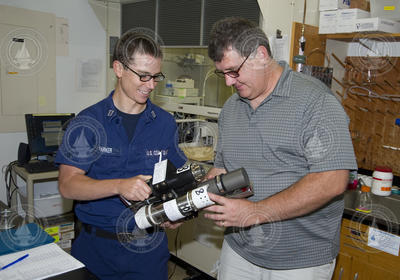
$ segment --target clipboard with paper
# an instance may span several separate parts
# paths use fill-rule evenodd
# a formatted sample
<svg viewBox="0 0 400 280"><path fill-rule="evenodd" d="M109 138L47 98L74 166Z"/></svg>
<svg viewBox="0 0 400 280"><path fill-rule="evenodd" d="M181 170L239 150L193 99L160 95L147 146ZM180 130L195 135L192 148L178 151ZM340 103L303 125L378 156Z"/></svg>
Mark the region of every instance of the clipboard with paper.
<svg viewBox="0 0 400 280"><path fill-rule="evenodd" d="M0 271L0 279L32 280L43 279L81 268L83 264L74 258L54 243L54 239L37 224L32 223L23 225L19 228L7 230L0 232L0 267L7 267Z"/></svg>

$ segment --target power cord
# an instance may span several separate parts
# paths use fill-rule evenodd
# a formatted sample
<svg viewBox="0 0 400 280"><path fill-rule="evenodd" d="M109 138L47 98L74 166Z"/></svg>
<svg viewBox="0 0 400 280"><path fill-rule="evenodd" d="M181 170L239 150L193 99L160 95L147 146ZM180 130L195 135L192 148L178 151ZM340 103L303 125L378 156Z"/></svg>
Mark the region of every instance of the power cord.
<svg viewBox="0 0 400 280"><path fill-rule="evenodd" d="M18 164L18 161L11 161L7 166L3 166L2 172L4 173L5 183L6 189L7 203L8 207L12 207L11 206L12 197L14 193L18 188L18 187L11 173L14 166ZM11 182L15 187L15 188L12 192L11 189Z"/></svg>

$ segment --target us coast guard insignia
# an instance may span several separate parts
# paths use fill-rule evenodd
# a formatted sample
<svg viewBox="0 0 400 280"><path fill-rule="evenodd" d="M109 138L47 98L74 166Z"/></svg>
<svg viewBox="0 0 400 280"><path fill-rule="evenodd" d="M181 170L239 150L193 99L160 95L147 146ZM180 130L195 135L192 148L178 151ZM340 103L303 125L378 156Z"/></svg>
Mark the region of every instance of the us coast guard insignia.
<svg viewBox="0 0 400 280"><path fill-rule="evenodd" d="M0 242L13 252L19 251L25 249L33 244L44 244L48 239L48 235L42 228L44 229L48 227L48 223L46 218L38 218L40 217L44 217L45 215L41 210L36 207L32 209L28 210L30 206L26 204L19 204L21 205L11 207L8 211L6 223L8 227L2 229L9 229L0 234ZM32 221L28 224L24 224L17 228L13 226L21 224L21 218L23 222L24 221ZM22 214L18 214L18 207L22 207L22 209L25 209ZM1 220L3 227L4 225L3 216Z"/></svg>
<svg viewBox="0 0 400 280"><path fill-rule="evenodd" d="M78 164L90 164L99 158L102 154L101 147L106 147L107 137L105 130L102 124L92 117L84 116L78 116L69 122L68 128L63 137L63 145L61 145L59 150L63 155L66 158Z"/></svg>
<svg viewBox="0 0 400 280"><path fill-rule="evenodd" d="M161 245L164 238L166 238L165 233L161 231L159 227L155 227L149 230L144 230L140 229L136 226L134 218L134 214L130 208L126 208L121 214L118 218L116 225L116 230L119 242L127 249L133 252L138 253L147 253L157 248Z"/></svg>
<svg viewBox="0 0 400 280"><path fill-rule="evenodd" d="M26 76L33 75L41 71L46 65L48 57L48 45L47 41L41 33L31 28L19 28L11 30L4 38L3 36L0 46L0 60L5 67L7 73L10 74L22 76Z"/></svg>

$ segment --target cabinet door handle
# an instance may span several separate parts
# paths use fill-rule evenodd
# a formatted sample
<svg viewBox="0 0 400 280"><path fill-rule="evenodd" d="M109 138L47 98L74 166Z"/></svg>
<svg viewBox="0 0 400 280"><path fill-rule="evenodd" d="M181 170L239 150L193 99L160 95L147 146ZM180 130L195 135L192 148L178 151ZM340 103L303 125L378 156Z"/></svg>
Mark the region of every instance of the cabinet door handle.
<svg viewBox="0 0 400 280"><path fill-rule="evenodd" d="M353 280L357 280L358 278L358 272L356 272L354 276Z"/></svg>
<svg viewBox="0 0 400 280"><path fill-rule="evenodd" d="M339 276L338 280L341 280L342 278L343 272L344 270L342 266L340 269Z"/></svg>

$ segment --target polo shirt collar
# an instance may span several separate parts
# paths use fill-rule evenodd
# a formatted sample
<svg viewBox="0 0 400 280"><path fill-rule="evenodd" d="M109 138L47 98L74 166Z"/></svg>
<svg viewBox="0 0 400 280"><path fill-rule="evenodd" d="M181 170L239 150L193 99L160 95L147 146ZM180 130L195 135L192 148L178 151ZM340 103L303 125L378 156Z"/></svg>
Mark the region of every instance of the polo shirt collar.
<svg viewBox="0 0 400 280"><path fill-rule="evenodd" d="M278 63L283 69L282 73L271 95L287 97L291 96L290 95L290 83L289 79L291 78L290 73L293 71L285 61L278 61Z"/></svg>
<svg viewBox="0 0 400 280"><path fill-rule="evenodd" d="M114 104L112 97L114 93L114 89L106 99L105 106L106 117L111 121L112 121L117 118L118 120L120 117L117 112L118 112L117 109ZM150 99L147 99L146 103L146 107L144 111L143 110L143 115L145 123L151 122L152 120L156 119L157 115L154 109L154 105L151 103Z"/></svg>

